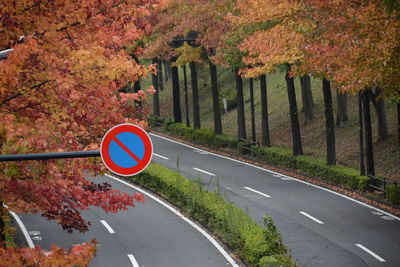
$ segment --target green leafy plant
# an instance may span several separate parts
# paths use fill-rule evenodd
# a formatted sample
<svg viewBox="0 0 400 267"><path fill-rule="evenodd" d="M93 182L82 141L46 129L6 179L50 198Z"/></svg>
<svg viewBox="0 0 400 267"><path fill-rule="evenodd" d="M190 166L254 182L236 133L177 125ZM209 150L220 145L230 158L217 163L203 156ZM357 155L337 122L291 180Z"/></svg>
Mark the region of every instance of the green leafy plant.
<svg viewBox="0 0 400 267"><path fill-rule="evenodd" d="M364 176L360 176L357 170L340 165L336 165L332 166L328 165L324 161L316 159L310 156L303 155L299 156L293 156L290 149L278 147L266 147L250 146L245 142L239 142L237 138L228 134L216 135L211 129L194 129L186 126L185 124L180 123L178 124L171 124L164 128L173 134L198 143L204 145L216 148L229 148L243 154L249 154L251 148L253 152L253 156L262 161L273 165L285 167L301 171L308 175L314 176L333 184L343 185L362 192L366 191L370 178ZM388 194L388 200L394 204L400 202L395 192L400 191L396 188L394 189L387 189L392 191Z"/></svg>
<svg viewBox="0 0 400 267"><path fill-rule="evenodd" d="M388 185L387 188L387 197L390 201L391 203L396 205L400 205L400 186L394 185Z"/></svg>
<svg viewBox="0 0 400 267"><path fill-rule="evenodd" d="M199 181L193 182L187 179L176 172L155 164L151 164L146 170L139 174L129 178L134 182L157 193L178 207L190 216L207 227L227 245L234 250L239 257L251 266L294 266L293 262L288 254L279 234L270 217L265 228L261 226L244 211L222 199L219 193L215 192L207 192L204 187ZM273 263L277 265L266 265Z"/></svg>
<svg viewBox="0 0 400 267"><path fill-rule="evenodd" d="M301 155L303 156L292 156L290 149L271 147L255 147L254 145L253 150L256 157L268 163L293 169L297 169L307 174L318 177L331 183L345 185L353 189L357 189L361 191L366 191L368 183L371 179L367 177L359 175L357 170L349 168L344 166L338 165L331 166L326 164L324 161L313 158L309 156Z"/></svg>

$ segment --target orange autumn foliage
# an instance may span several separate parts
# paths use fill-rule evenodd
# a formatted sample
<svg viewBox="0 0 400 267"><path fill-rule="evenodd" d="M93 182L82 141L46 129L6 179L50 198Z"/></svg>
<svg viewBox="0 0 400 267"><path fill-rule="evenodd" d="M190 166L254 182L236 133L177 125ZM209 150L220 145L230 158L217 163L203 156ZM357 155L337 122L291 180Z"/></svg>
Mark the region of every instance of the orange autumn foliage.
<svg viewBox="0 0 400 267"><path fill-rule="evenodd" d="M382 1L359 1L331 0L327 1L317 0L274 0L270 1L254 0L238 0L236 7L240 10L236 15L229 18L238 25L253 25L259 29L249 36L240 44L239 48L248 55L242 61L251 67L242 71L247 75L254 77L274 70L276 66L284 63L295 64L293 75L311 73L325 77L330 80L340 89L353 93L366 88L375 86L383 88L389 94L398 95L400 90L398 83L400 64L399 54L400 50L400 23L397 10L388 14Z"/></svg>
<svg viewBox="0 0 400 267"><path fill-rule="evenodd" d="M65 0L46 1L30 0L17 1L5 0L0 3L0 50L13 48L7 59L0 62L0 154L8 154L83 150L98 149L101 138L110 127L123 122L130 122L146 127L143 117L144 110L134 105L134 100L145 101L146 93L128 94L118 93L118 89L147 75L150 69L135 62L125 49L150 33L152 28L148 21L152 12L161 7L164 3L158 0L106 0L102 1L88 0L69 1ZM12 211L40 213L48 219L55 220L66 230L86 231L90 223L82 219L81 212L92 206L98 206L109 212L124 210L138 201L144 201L140 194L131 195L114 190L107 184L97 185L86 179L83 170L95 172L105 171L98 159L75 159L0 163L0 202L5 203ZM87 265L95 250L93 244L77 247L68 252L53 247L51 256L43 254L39 248L33 251L17 248L1 249L0 262L18 266L25 262L48 262L47 266L63 266L76 264ZM141 53L137 50L129 53Z"/></svg>

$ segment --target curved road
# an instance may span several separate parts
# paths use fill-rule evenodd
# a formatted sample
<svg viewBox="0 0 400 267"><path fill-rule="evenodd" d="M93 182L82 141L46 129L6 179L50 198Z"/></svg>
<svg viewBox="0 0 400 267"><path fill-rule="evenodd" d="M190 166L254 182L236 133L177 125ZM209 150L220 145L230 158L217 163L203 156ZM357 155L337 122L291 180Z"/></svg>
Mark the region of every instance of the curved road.
<svg viewBox="0 0 400 267"><path fill-rule="evenodd" d="M204 184L212 189L218 183L223 194L261 223L264 213L271 215L292 255L300 266L400 266L400 218L327 189L246 163L202 150L159 136L151 134L154 147L153 161L172 169L178 169L184 175L193 179L201 179ZM84 234L66 234L55 222L49 222L38 216L30 215L21 217L35 243L45 248L54 243L66 247L96 238L101 244L98 254L91 266L226 266L230 263L205 237L176 215L151 199L147 198L145 204L129 210L115 214L107 214L99 209L92 209L85 214L85 218L93 222L90 231ZM131 193L137 191L108 177L100 177L98 182L109 181L114 188ZM115 233L111 233L101 221L105 221Z"/></svg>
<svg viewBox="0 0 400 267"><path fill-rule="evenodd" d="M119 267L130 266L169 266L173 267L184 266L237 266L230 256L226 256L230 262L221 254L227 252L219 250L200 232L178 215L171 212L172 207L166 207L150 197L145 196L145 202L129 210L116 213L105 213L101 208L92 208L84 214L84 218L92 222L89 231L83 234L77 233L67 234L55 221L48 221L39 215L19 215L33 241L34 245L39 245L47 250L53 243L63 248L69 248L73 244L88 242L94 238L100 243L96 256L89 266ZM94 180L98 182L109 182L113 188L132 194L136 192L138 188L132 188L126 183L118 181L110 175L109 177L99 177Z"/></svg>
<svg viewBox="0 0 400 267"><path fill-rule="evenodd" d="M211 187L217 179L222 191L227 195L230 200L247 211L260 223L265 212L272 216L283 237L284 243L291 249L291 254L301 266L400 266L400 218L324 188L317 186L246 163L211 153L159 136L151 134L155 154L153 161L173 169L178 169L183 175L196 179L201 178L203 182Z"/></svg>

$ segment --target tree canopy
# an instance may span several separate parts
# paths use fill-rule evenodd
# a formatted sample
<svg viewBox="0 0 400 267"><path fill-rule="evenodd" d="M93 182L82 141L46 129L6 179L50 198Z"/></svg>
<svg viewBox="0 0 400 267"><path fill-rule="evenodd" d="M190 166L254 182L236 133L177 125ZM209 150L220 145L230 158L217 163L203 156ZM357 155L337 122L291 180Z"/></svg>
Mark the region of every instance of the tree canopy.
<svg viewBox="0 0 400 267"><path fill-rule="evenodd" d="M151 68L139 65L130 55L141 53L131 46L151 33L150 15L164 4L156 0L100 1L39 1L35 0L17 1L5 0L0 3L0 49L14 48L7 59L0 62L0 153L4 154L88 150L98 149L101 138L108 128L120 123L129 122L146 127L143 111L132 104L134 100L145 100L146 92L140 91L134 94L118 93L118 89L147 75ZM109 213L124 210L138 201L144 201L140 194L130 195L114 190L107 184L94 184L85 178L84 171L100 172L105 170L97 160L78 159L74 160L58 160L0 163L0 202L7 204L9 209L18 212L33 212L60 223L67 230L87 231L89 224L81 216L81 211L93 206L99 206ZM8 248L0 254L0 263L13 258L13 262L50 261L51 257L40 258L37 249L28 254L26 250ZM70 258L66 257L55 247L51 252L57 259L57 267L77 259L77 250L83 259L93 254L94 250L93 245L71 250ZM82 265L87 264L88 260L83 260Z"/></svg>

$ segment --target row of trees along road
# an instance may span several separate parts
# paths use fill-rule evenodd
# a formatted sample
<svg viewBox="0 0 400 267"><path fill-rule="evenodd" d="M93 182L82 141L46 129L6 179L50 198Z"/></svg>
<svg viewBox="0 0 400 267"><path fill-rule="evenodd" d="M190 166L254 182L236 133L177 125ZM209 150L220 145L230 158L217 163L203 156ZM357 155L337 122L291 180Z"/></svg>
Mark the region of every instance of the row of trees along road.
<svg viewBox="0 0 400 267"><path fill-rule="evenodd" d="M398 0L367 1L325 0L218 0L167 0L39 1L33 0L19 1L3 0L0 5L0 50L14 48L7 59L0 62L0 154L7 154L98 149L100 139L109 127L124 122L131 122L146 127L144 108L147 94L139 88L138 80L158 69L158 77L153 79L157 89L163 89L162 67L166 78L177 77L178 66L189 64L193 91L194 127L200 127L196 63L203 61L209 65L210 71L215 133L223 133L222 127L216 64L234 69L236 85L238 110L238 136L246 139L243 93L243 78L259 78L262 103L262 145L270 145L268 126L267 85L266 74L278 69L285 69L293 139L293 155L303 154L293 78L302 77L303 102L307 103L307 119L313 120L311 105L313 101L309 88L309 74L323 79L326 114L327 164L335 164L335 140L331 93L333 87L341 93L356 94L360 92L366 141L367 171L373 174L372 141L369 105L371 100L380 115L380 137L386 138L383 98L391 98L399 104L400 37ZM5 247L4 238L7 229L4 224L8 210L38 213L61 224L67 230L87 231L89 224L81 218L81 211L95 205L112 212L125 209L143 198L139 195L129 195L113 190L106 184L96 185L85 179L83 170L96 172L105 171L98 160L70 160L66 163L58 160L0 164L0 265L17 266L25 265L64 266L76 264L86 267L95 252L96 242L79 245L68 251L53 247L50 253L45 253L39 248L34 249ZM177 35L184 35L191 31L198 31L197 49L186 46L173 50L167 44ZM175 82L175 121L181 121L178 84ZM144 67L139 63L142 58L153 59L157 66ZM345 120L345 99L338 100L343 107L337 124ZM175 58L174 66L160 64L171 58ZM159 113L156 92L154 110Z"/></svg>
<svg viewBox="0 0 400 267"><path fill-rule="evenodd" d="M7 59L0 62L0 154L7 154L83 150L98 150L101 138L109 128L117 124L129 122L146 127L141 103L146 100L146 93L134 86L135 93L120 93L127 84L133 84L151 70L141 65L134 59L141 54L137 43L152 33L151 15L165 8L163 1L153 0L96 1L78 0L38 1L34 0L20 1L3 0L0 5L0 50L13 48ZM92 184L83 174L85 170L93 174L106 171L99 160L78 159L65 161L58 160L0 163L0 266L87 266L96 251L96 242L78 245L67 251L53 246L50 252L44 252L39 246L34 249L5 247L5 234L10 229L3 226L9 209L21 213L33 212L58 222L67 231L86 231L90 224L81 217L81 211L89 209L92 205L100 207L109 212L125 210L144 198L139 194L131 195L114 190L107 184Z"/></svg>
<svg viewBox="0 0 400 267"><path fill-rule="evenodd" d="M243 78L259 78L261 91L262 119L262 145L270 146L265 74L284 69L286 73L286 80L291 122L293 155L302 155L303 151L294 81L297 76L301 78L302 99L306 122L313 120L313 98L310 87L310 74L323 80L322 88L325 108L327 165L336 165L335 136L335 121L333 111L332 90L338 91L337 103L336 126L348 121L347 108L347 94L355 95L360 92L361 110L360 122L365 131L361 136L365 138L367 174L375 174L373 156L370 107L372 101L377 113L379 138L384 141L388 136L384 99L400 102L399 90L400 50L400 34L399 3L395 0L382 1L308 0L295 1L279 0L264 1L252 0L222 1L200 0L172 0L165 10L156 15L153 20L155 31L145 46L143 57L152 58L176 58L175 66L188 64L192 66L199 62L210 62L213 97L215 133L222 133L215 64L219 64L234 69L237 95L237 134L239 138L247 138L245 125L243 93ZM195 49L187 46L177 49L170 48L167 43L178 35L183 35L191 31L196 31L200 34L196 43L201 46ZM364 157L360 152L360 172L364 174ZM197 92L196 77L192 76L192 86ZM198 94L193 92L193 102L198 103ZM199 104L195 104L193 112L198 115ZM363 140L359 149L363 152Z"/></svg>

